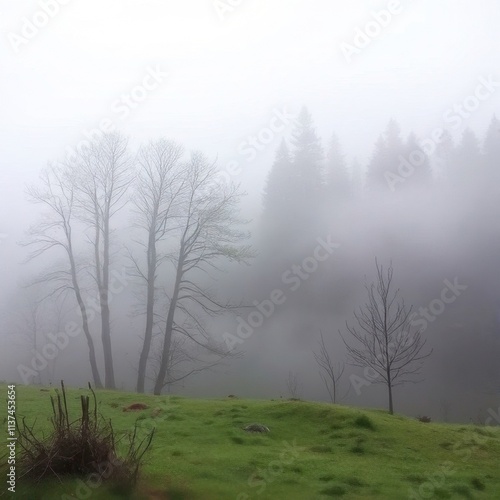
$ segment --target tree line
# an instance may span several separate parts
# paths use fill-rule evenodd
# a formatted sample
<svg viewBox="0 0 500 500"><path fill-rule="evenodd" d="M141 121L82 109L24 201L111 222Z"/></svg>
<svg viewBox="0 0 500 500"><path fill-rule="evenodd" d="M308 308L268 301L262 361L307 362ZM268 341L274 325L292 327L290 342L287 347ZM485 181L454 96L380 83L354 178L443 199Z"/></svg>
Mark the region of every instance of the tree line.
<svg viewBox="0 0 500 500"><path fill-rule="evenodd" d="M482 141L469 127L465 129L460 140L456 144L449 131L443 129L430 147L428 138L420 141L412 131L404 138L398 123L391 119L375 143L370 161L362 168L356 157L349 164L336 133L332 134L326 151L315 129L311 113L304 107L299 114L289 140L282 139L267 178L263 194L263 211L262 226L264 243L272 248L277 244L283 247L291 247L296 236L306 234L312 228L317 231L319 214L333 210L343 203L351 203L372 192L380 192L388 197L395 191L416 188L429 189L440 183L446 183L454 189L461 189L467 192L479 191L493 196L497 194L500 177L498 162L500 155L500 122L494 115Z"/></svg>

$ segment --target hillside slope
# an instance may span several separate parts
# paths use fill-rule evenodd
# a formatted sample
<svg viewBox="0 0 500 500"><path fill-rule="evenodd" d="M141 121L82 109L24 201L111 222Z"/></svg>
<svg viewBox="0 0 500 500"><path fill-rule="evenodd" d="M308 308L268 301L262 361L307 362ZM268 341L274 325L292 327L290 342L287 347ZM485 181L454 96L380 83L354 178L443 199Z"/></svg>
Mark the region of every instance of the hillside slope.
<svg viewBox="0 0 500 500"><path fill-rule="evenodd" d="M174 396L140 395L115 391L98 391L99 411L112 422L118 437L128 434L137 418L142 433L156 426L156 435L145 465L138 493L134 498L219 500L282 499L318 500L335 498L350 499L461 498L500 499L500 428L426 423L376 410L361 410L343 406L297 401L248 400L235 398L215 399L191 399ZM48 481L34 488L20 478L17 487L18 497L34 499L75 498L107 499L120 498L105 486L76 480ZM17 386L17 416L32 422L37 419L36 430L47 431L50 427L51 408L49 392L33 387ZM89 393L84 389L67 389L70 414L74 418L79 417L79 395ZM241 428L256 421L270 428L269 434L247 433ZM146 403L146 410L125 412L123 408L134 403ZM2 431L6 437L6 420ZM0 386L5 395L7 386Z"/></svg>

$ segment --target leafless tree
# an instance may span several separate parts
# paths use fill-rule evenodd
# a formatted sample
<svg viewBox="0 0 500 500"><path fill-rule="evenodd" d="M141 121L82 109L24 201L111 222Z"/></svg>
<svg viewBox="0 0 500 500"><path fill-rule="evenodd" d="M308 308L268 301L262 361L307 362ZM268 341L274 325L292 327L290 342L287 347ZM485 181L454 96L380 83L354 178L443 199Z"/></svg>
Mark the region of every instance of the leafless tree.
<svg viewBox="0 0 500 500"><path fill-rule="evenodd" d="M156 284L160 265L164 260L163 256L160 251L159 245L178 224L178 206L184 183L179 163L183 153L182 147L171 141L161 139L141 148L137 156L137 162L139 169L135 184L135 191L133 199L135 216L135 224L141 231L146 233L146 242L136 241L139 245L145 249L146 259L145 269L141 262L130 253L135 275L143 282L146 288L146 318L143 343L139 361L137 383L137 392L144 392L146 369L151 347L155 317Z"/></svg>
<svg viewBox="0 0 500 500"><path fill-rule="evenodd" d="M89 144L89 146L83 149L74 161L75 195L78 205L80 218L88 225L92 234L88 236L92 245L94 257L94 278L98 289L101 321L101 333L105 370L105 388L116 388L114 373L112 344L111 339L109 286L111 259L110 246L112 229L111 224L112 218L127 204L126 194L133 179L132 170L132 161L128 151L128 140L116 132L103 135Z"/></svg>
<svg viewBox="0 0 500 500"><path fill-rule="evenodd" d="M235 214L241 194L236 186L215 184L217 169L199 153L194 153L185 168L185 186L182 191L181 213L178 250L172 260L175 275L167 313L159 368L154 387L154 394L160 394L164 386L169 383L168 377L170 353L174 334L183 336L220 360L230 355L224 345L212 338L202 317L217 315L235 307L229 303L220 303L209 286L203 286L199 277L204 274L219 270L218 266L221 260L243 262L251 256L250 248L239 243L247 235L239 229L242 222Z"/></svg>
<svg viewBox="0 0 500 500"><path fill-rule="evenodd" d="M75 201L75 184L74 179L67 169L61 166L50 166L41 174L41 187L28 187L28 194L32 202L41 205L47 210L41 220L30 228L27 241L22 244L33 248L28 258L29 261L44 255L48 252L58 249L62 249L65 263L54 270L43 273L35 282L54 283L53 293L61 293L68 290L72 291L78 304L82 319L82 328L88 345L90 365L95 386L101 388L102 384L97 365L94 344L89 325L87 308L84 301L77 262L74 249Z"/></svg>
<svg viewBox="0 0 500 500"><path fill-rule="evenodd" d="M409 382L414 382L412 375L418 374L423 364L423 360L432 354L432 350L423 352L426 342L422 337L421 331L412 327L410 319L412 309L405 306L404 300L399 298L399 288L393 292L393 268L391 263L386 272L375 258L377 277L376 284L366 285L366 289L368 293L368 301L359 311L354 313L357 326L353 327L346 323L347 331L355 342L354 346L341 335L353 365L364 368L368 367L375 371L379 378L375 378L374 382L384 383L388 389L389 413L393 414L393 387Z"/></svg>
<svg viewBox="0 0 500 500"><path fill-rule="evenodd" d="M328 392L331 402L335 404L337 402L339 385L341 379L345 370L345 363L340 363L336 364L334 363L326 346L322 332L320 332L319 352L313 352L315 360L320 369L319 373ZM348 391L342 396L342 398L346 396Z"/></svg>

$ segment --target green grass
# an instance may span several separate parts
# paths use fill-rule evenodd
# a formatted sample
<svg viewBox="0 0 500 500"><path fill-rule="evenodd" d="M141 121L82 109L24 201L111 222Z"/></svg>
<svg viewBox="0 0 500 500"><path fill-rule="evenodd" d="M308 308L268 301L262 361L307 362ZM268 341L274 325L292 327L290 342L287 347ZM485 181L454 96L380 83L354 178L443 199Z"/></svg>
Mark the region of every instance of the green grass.
<svg viewBox="0 0 500 500"><path fill-rule="evenodd" d="M381 410L361 410L343 406L299 401L277 401L228 399L191 399L174 396L139 395L115 391L97 391L100 410L105 417L112 420L117 436L123 437L132 429L136 418L143 433L156 426L156 434L136 493L128 498L138 499L219 500L282 499L318 500L335 498L350 499L395 499L416 498L429 498L500 499L500 428L424 423L398 415L392 416ZM51 405L48 392L41 392L39 388L17 386L17 416L32 422L36 419L36 430L47 432L50 428ZM65 479L63 484L50 480L35 487L18 478L17 497L38 500L85 498L85 484L75 479ZM79 395L88 393L83 389L67 389L70 417L79 417ZM100 484L88 498L112 500L126 497ZM241 428L256 421L269 427L269 434L245 433ZM146 403L150 408L137 412L122 412L123 407L136 402ZM6 386L0 385L0 391L7 392ZM6 435L6 422L1 431Z"/></svg>

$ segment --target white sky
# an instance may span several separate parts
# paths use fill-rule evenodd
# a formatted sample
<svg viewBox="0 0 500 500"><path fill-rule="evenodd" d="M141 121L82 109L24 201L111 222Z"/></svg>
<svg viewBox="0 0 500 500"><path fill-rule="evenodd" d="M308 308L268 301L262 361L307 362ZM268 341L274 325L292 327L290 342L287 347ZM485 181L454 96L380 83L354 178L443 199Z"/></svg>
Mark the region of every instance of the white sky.
<svg viewBox="0 0 500 500"><path fill-rule="evenodd" d="M15 244L37 212L25 202L24 183L35 180L40 169L83 139L83 131L96 127L100 120L107 117L138 142L163 135L180 140L188 149L200 148L224 165L231 160L239 161L244 168L241 179L256 200L266 173L269 168L279 136L249 164L237 151L239 143L268 125L274 109L286 107L296 113L304 103L310 108L319 133L325 140L335 130L348 157L358 155L363 162L369 157L374 142L391 116L399 120L405 133L413 128L422 138L443 124L443 112L473 93L480 76L500 78L498 63L500 6L496 0L439 0L401 1L401 12L348 65L339 46L344 42L352 43L356 30L372 20L372 13L386 8L388 1L306 0L244 0L221 20L212 0L70 0L17 54L9 42L12 33L21 34L24 18L33 19L43 1L0 0L0 232L9 235L0 248L4 255L16 256ZM149 67L159 66L171 75L123 120L113 109L115 101L141 83ZM500 101L497 90L454 133L469 125L482 133Z"/></svg>

